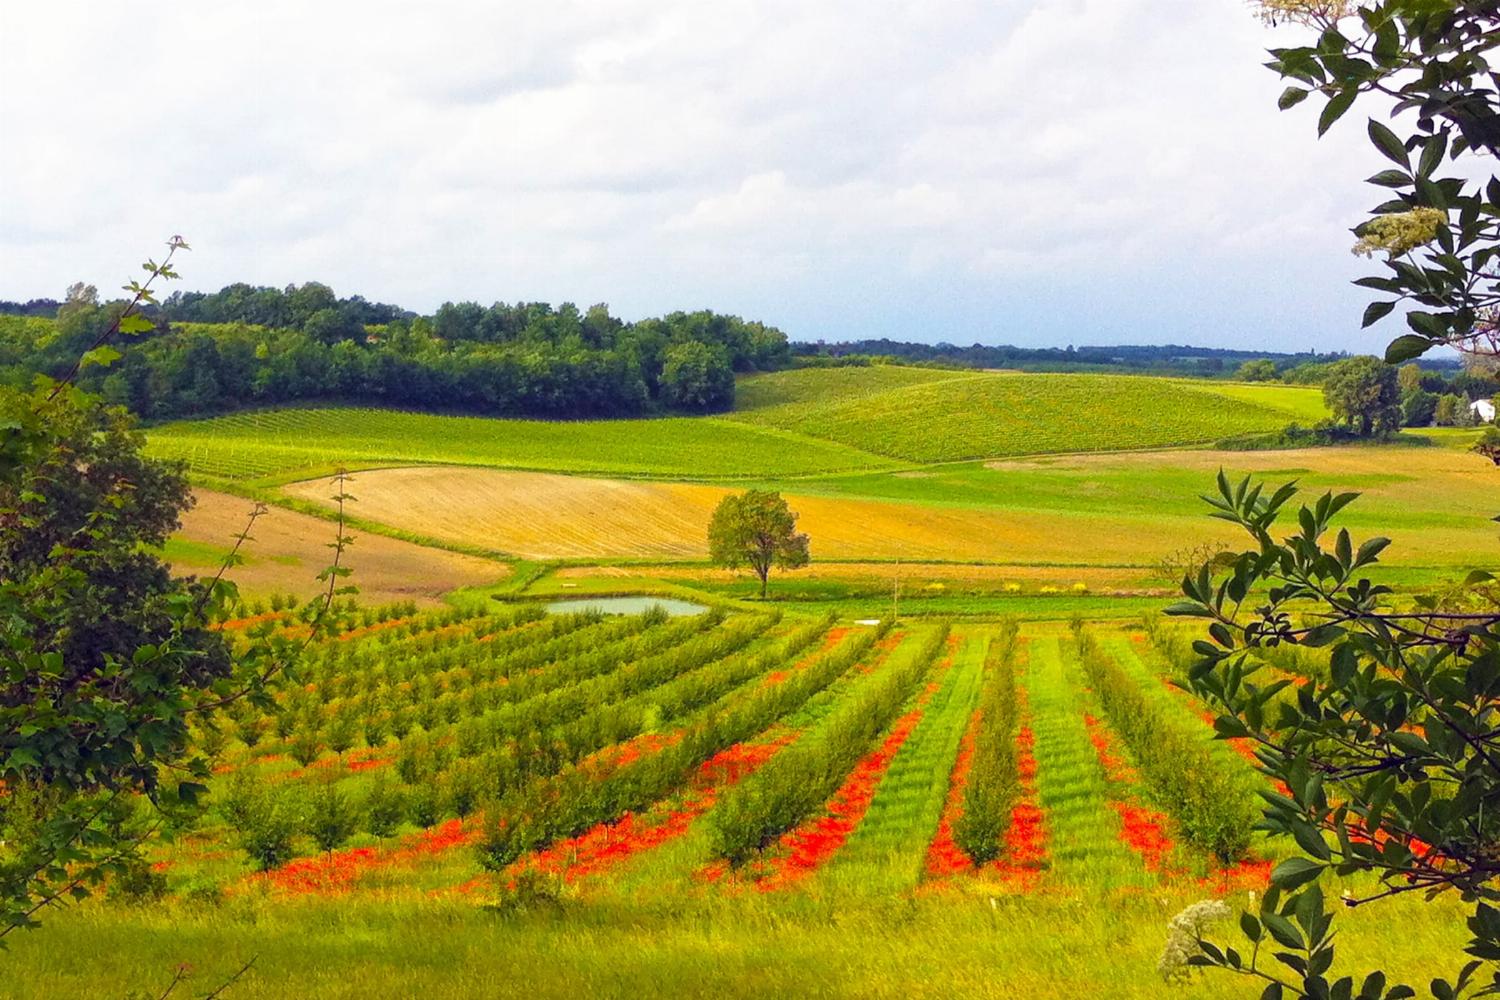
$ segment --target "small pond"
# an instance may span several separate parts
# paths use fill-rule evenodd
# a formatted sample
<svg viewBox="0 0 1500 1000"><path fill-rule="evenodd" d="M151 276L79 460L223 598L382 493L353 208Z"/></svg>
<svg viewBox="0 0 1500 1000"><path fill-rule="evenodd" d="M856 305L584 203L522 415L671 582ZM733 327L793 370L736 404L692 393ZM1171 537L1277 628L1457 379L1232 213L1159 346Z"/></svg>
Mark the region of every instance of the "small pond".
<svg viewBox="0 0 1500 1000"><path fill-rule="evenodd" d="M644 596L573 598L551 602L546 605L547 612L554 614L576 613L591 610L617 615L639 615L652 606L661 606L671 617L692 616L709 610L706 606L678 599Z"/></svg>

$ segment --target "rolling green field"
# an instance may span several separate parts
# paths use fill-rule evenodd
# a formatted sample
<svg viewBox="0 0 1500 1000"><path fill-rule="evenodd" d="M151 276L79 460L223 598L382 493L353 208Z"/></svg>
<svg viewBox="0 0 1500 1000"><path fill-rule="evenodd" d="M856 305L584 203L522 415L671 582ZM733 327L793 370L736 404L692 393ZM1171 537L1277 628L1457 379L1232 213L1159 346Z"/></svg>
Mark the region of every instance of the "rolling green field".
<svg viewBox="0 0 1500 1000"><path fill-rule="evenodd" d="M895 463L837 443L814 440L801 435L710 418L669 418L627 421L555 422L432 415L386 410L330 407L259 411L164 425L149 431L149 452L158 457L185 460L195 474L230 480L260 479L343 464L356 468L384 464L464 464L552 471L607 473L632 476L738 478L753 475L796 475L888 467Z"/></svg>
<svg viewBox="0 0 1500 1000"><path fill-rule="evenodd" d="M199 475L228 480L270 479L345 464L356 468L384 464L462 464L549 471L706 479L822 475L923 463L1059 452L1135 449L1206 443L1228 436L1279 430L1294 420L1308 421L1323 407L1317 391L1283 386L1238 386L1130 376L963 373L875 365L869 368L807 369L742 378L739 409L726 418L669 418L629 421L555 422L438 416L371 409L320 407L254 412L162 425L149 431L150 451L157 456L182 459Z"/></svg>
<svg viewBox="0 0 1500 1000"><path fill-rule="evenodd" d="M878 368L806 369L756 376L743 381L749 402L735 418L847 444L905 461L939 462L1031 454L1122 450L1199 444L1234 435L1279 430L1294 421L1311 422L1324 415L1320 390L1280 386L1229 385L1135 376L923 372L915 377Z"/></svg>

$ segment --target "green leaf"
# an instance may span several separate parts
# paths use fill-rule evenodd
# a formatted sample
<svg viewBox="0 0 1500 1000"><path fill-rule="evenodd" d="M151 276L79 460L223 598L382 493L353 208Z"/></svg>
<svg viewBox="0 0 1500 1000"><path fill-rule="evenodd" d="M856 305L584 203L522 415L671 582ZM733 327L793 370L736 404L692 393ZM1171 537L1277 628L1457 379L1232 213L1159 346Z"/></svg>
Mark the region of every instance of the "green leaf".
<svg viewBox="0 0 1500 1000"><path fill-rule="evenodd" d="M1287 87L1280 96L1277 103L1280 110L1287 110L1299 104L1309 96L1310 91L1297 87Z"/></svg>
<svg viewBox="0 0 1500 1000"><path fill-rule="evenodd" d="M1363 328L1369 327L1393 311L1396 303L1385 301L1377 301L1369 304L1364 313L1362 323Z"/></svg>
<svg viewBox="0 0 1500 1000"><path fill-rule="evenodd" d="M1405 170L1410 171L1410 163L1408 154L1402 141L1387 127L1371 119L1368 125L1368 134L1373 144L1385 155Z"/></svg>
<svg viewBox="0 0 1500 1000"><path fill-rule="evenodd" d="M1357 95L1357 90L1352 88L1342 91L1329 100L1319 118L1318 129L1319 136L1324 135L1351 107Z"/></svg>
<svg viewBox="0 0 1500 1000"><path fill-rule="evenodd" d="M1291 891L1318 878L1326 867L1306 858L1294 857L1285 860L1278 864L1271 874L1271 882L1283 890Z"/></svg>
<svg viewBox="0 0 1500 1000"><path fill-rule="evenodd" d="M1384 360L1389 364L1398 364L1420 356L1435 346L1435 342L1430 338L1413 334L1406 334L1393 340L1387 347Z"/></svg>
<svg viewBox="0 0 1500 1000"><path fill-rule="evenodd" d="M121 333L129 335L147 332L154 330L154 324L143 316L137 313L130 313L121 317L118 328Z"/></svg>
<svg viewBox="0 0 1500 1000"><path fill-rule="evenodd" d="M84 368L94 365L107 367L122 356L118 350L107 345L102 345L85 352L80 359L80 367Z"/></svg>

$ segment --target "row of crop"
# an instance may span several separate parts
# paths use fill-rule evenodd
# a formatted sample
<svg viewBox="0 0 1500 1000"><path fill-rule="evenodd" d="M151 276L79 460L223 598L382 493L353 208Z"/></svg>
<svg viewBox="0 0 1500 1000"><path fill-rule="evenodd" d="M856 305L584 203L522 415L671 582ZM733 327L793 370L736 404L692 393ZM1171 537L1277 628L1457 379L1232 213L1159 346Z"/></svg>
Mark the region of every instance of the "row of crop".
<svg viewBox="0 0 1500 1000"><path fill-rule="evenodd" d="M530 730L553 725L570 714L649 688L747 643L764 628L766 619L745 618L714 629L718 615L681 620L525 674L512 683L499 681L436 694L429 684L412 685L404 702L386 701L381 691L294 719L287 749L303 764L310 753L315 760L324 747L339 753L356 743L351 734L361 730L369 747L383 746L391 737L403 745L412 734L428 743L455 738L473 754Z"/></svg>
<svg viewBox="0 0 1500 1000"><path fill-rule="evenodd" d="M663 695L671 702L686 706L685 692L675 690L684 682L697 692L706 688L699 676L707 670L713 683L742 683L741 673L759 665L755 660L742 661L731 657L777 621L775 616L734 619L721 628L655 657L624 665L612 673L560 689L489 714L465 719L452 727L450 744L447 730L403 742L397 770L408 783L424 780L451 758L470 758L484 755L486 770L494 774L500 792L529 769L547 772L617 740L587 746L591 732L607 739L612 724L618 726L621 740L636 735L655 720L644 704L648 696ZM432 761L432 767L405 764L409 757ZM553 734L562 734L577 725L573 743ZM452 749L437 754L439 743Z"/></svg>
<svg viewBox="0 0 1500 1000"><path fill-rule="evenodd" d="M530 779L547 776L594 753L654 731L667 724L678 724L687 716L737 692L744 684L766 675L806 649L832 626L832 614L791 634L774 648L757 653L747 649L707 664L623 701L602 705L551 730L532 734L530 744L524 736L500 749L492 768L499 786L504 790ZM464 726L457 731L461 749L464 741Z"/></svg>
<svg viewBox="0 0 1500 1000"><path fill-rule="evenodd" d="M639 630L610 642L576 651L576 643L552 650L559 658L512 676L491 677L488 671L450 671L438 680L428 675L396 687L378 687L345 701L323 705L319 700L289 697L275 720L278 735L287 741L323 730L347 731L360 728L392 733L399 740L415 727L428 731L469 718L488 715L609 674L630 663L649 657L669 655L696 637L713 636L713 627L723 618L720 612L677 620L662 628ZM495 670L506 669L515 662L513 657Z"/></svg>
<svg viewBox="0 0 1500 1000"><path fill-rule="evenodd" d="M953 827L954 843L978 867L999 857L1014 805L1020 793L1016 737L1019 719L1015 675L1015 661L1018 627L1014 621L1006 621L992 641L986 656L978 726L961 812Z"/></svg>
<svg viewBox="0 0 1500 1000"><path fill-rule="evenodd" d="M703 763L721 751L753 737L809 700L866 657L889 629L885 623L846 642L775 684L761 684L682 731L676 742L639 758L594 763L587 761L507 794L487 821L479 859L488 870L501 870L528 852L618 818L627 811L641 810L681 787Z"/></svg>
<svg viewBox="0 0 1500 1000"><path fill-rule="evenodd" d="M486 684L584 652L596 653L609 644L623 641L664 623L662 616L644 615L602 620L585 616L567 616L553 627L540 626L534 635L529 627L500 632L495 639L515 637L519 642L497 642L486 637L453 635L436 640L432 648L406 653L392 651L361 654L361 658L335 662L315 676L326 679L327 692L298 690L291 693L297 698L310 693L325 702L332 700L333 692L352 687L364 691L399 687L405 684L428 683L447 686L450 676ZM334 683L333 677L346 678Z"/></svg>
<svg viewBox="0 0 1500 1000"><path fill-rule="evenodd" d="M396 784L379 774L361 799L352 800L331 788L333 773L325 776L326 787L315 793L304 793L299 786L278 786L273 793L243 771L231 778L219 804L219 816L234 829L246 854L261 868L274 867L292 858L297 836L305 833L320 849L329 850L360 828L376 836L387 836L406 821L427 828L449 817L468 818L485 802L494 802L526 780L545 779L545 774L518 774L509 769L517 757L517 749L531 747L538 758L527 763L534 768L561 744L547 744L537 729L499 747L480 751L455 726L456 739L445 731L403 741L394 767L403 784ZM710 658L708 665L693 671L689 656L672 660L684 671L682 677L646 691L642 698L656 697L667 712L688 713L710 692L709 673L717 679L719 692L731 692L750 677L762 674L803 650L830 627L830 618L797 629L773 650L753 657L715 655L734 651L735 644L757 633L745 627L773 624L779 615L735 621L718 632L718 644L700 644L697 655ZM576 762L577 755L558 754L553 771ZM566 729L592 715L611 711L607 704L562 727Z"/></svg>
<svg viewBox="0 0 1500 1000"><path fill-rule="evenodd" d="M1075 651L1109 722L1131 750L1151 798L1176 820L1186 841L1226 863L1244 856L1258 815L1253 784L1246 770L1229 766L1225 760L1211 752L1211 744L1200 727L1188 725L1188 719L1167 711L1162 701L1147 697L1138 680L1102 651L1092 635L1075 622Z"/></svg>
<svg viewBox="0 0 1500 1000"><path fill-rule="evenodd" d="M915 654L886 668L833 713L820 728L816 738L799 742L723 797L709 816L713 854L738 866L774 842L821 806L894 718L921 681L946 641L948 626L935 629Z"/></svg>

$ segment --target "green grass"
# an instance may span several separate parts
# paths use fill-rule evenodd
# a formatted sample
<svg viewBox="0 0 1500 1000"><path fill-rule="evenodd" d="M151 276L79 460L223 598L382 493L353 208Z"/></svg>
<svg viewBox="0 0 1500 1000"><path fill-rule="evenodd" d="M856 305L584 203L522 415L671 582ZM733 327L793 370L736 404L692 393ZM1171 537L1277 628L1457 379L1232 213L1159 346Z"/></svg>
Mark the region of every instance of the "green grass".
<svg viewBox="0 0 1500 1000"><path fill-rule="evenodd" d="M754 389L736 419L789 430L907 461L940 462L1031 454L1139 449L1203 443L1234 435L1278 430L1322 407L1318 391L1281 386L1224 385L1144 376L925 372L914 378L879 368L809 369L759 377L775 382Z"/></svg>
<svg viewBox="0 0 1500 1000"><path fill-rule="evenodd" d="M175 995L201 997L254 956L256 964L225 996L227 1000L375 1000L499 998L707 998L821 997L878 1000L946 1000L957 997L1107 997L1111 1000L1199 1000L1257 996L1259 989L1218 974L1169 991L1154 972L1168 919L1200 893L1164 892L987 898L949 894L863 901L796 894L742 894L736 897L644 896L633 901L580 899L506 915L461 899L408 894L388 898L270 901L246 894L216 909L171 902L155 909L89 905L54 918L45 930L8 938L0 990L9 1000L160 995L179 963L191 964L193 979ZM1449 900L1430 905L1410 899L1339 914L1340 972L1361 973L1374 963L1418 984L1448 969L1464 938L1460 908Z"/></svg>
<svg viewBox="0 0 1500 1000"><path fill-rule="evenodd" d="M1119 822L1107 806L1108 782L1088 736L1076 665L1064 659L1059 637L1047 634L1030 640L1029 663L1021 682L1028 695L1037 764L1037 793L1044 816L1050 876L1068 885L1105 887L1148 886L1156 882L1119 838Z"/></svg>
<svg viewBox="0 0 1500 1000"><path fill-rule="evenodd" d="M888 467L893 463L837 443L812 440L794 433L714 418L674 418L580 422L556 422L431 415L388 410L335 407L316 407L247 412L203 420L169 423L148 431L148 451L152 456L185 460L195 474L228 480L259 480L308 474L341 464L358 467L398 464L447 464L491 466L547 471L686 478L730 478L756 476L791 476Z"/></svg>
<svg viewBox="0 0 1500 1000"><path fill-rule="evenodd" d="M948 788L948 780L966 726L978 699L988 637L976 634L964 637L941 681L941 686L925 707L923 717L897 753L879 784L866 816L820 877L826 885L863 893L890 894L913 888L921 878L928 848L937 829Z"/></svg>

